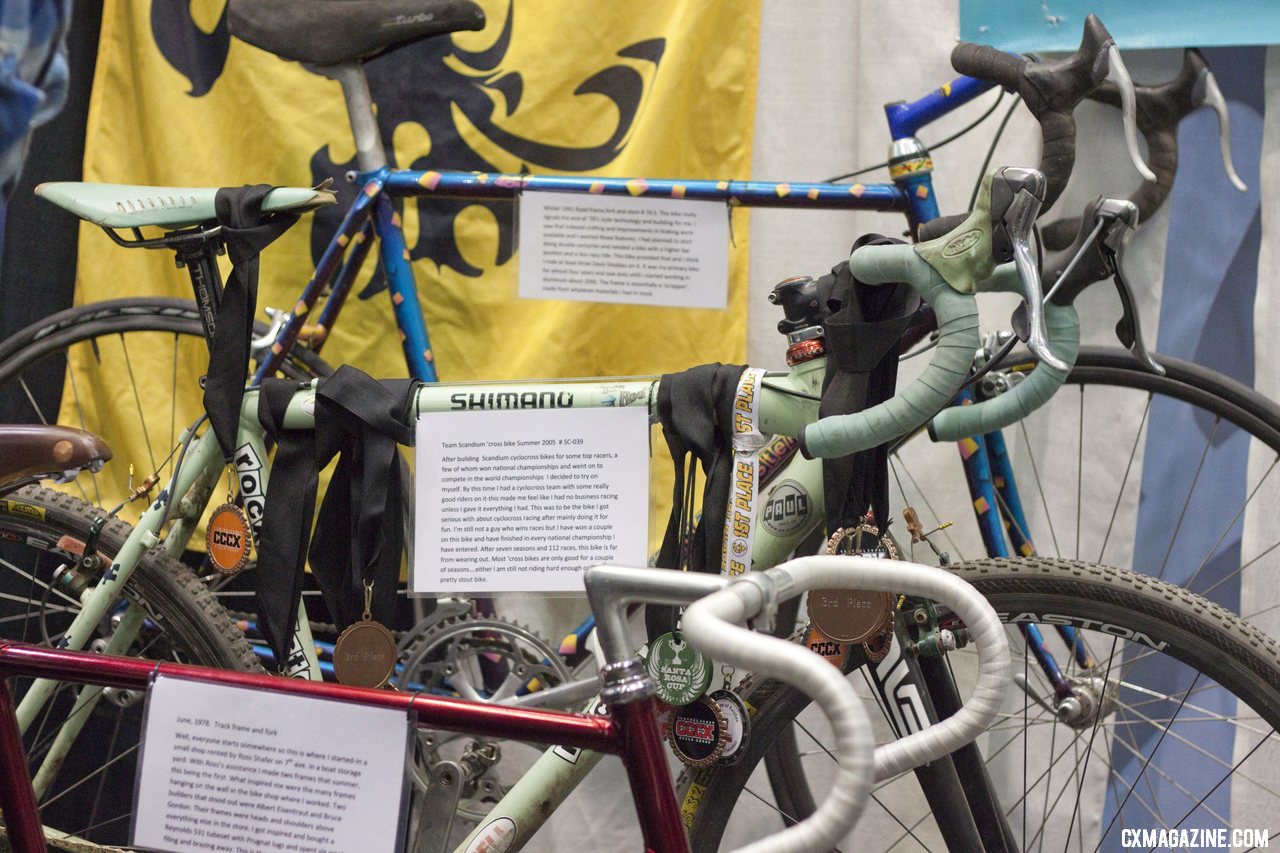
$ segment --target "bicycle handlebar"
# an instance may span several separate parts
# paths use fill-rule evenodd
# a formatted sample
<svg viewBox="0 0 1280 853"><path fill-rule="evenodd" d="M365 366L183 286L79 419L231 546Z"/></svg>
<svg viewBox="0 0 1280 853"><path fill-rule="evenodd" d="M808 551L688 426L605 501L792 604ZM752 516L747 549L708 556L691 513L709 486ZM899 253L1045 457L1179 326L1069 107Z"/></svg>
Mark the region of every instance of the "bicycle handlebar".
<svg viewBox="0 0 1280 853"><path fill-rule="evenodd" d="M934 310L940 335L933 357L922 376L895 397L862 412L823 418L805 427L799 437L802 452L809 457L838 457L870 448L913 431L948 403L963 383L979 340L977 302L972 294L959 292L917 253L912 245L864 246L851 257L850 268L856 279L871 284L908 282Z"/></svg>
<svg viewBox="0 0 1280 853"><path fill-rule="evenodd" d="M1072 171L1075 157L1075 122L1072 113L1077 104L1107 78L1113 79L1126 97L1132 98L1132 85L1114 40L1096 16L1090 14L1086 19L1080 47L1071 56L1049 63L1037 63L987 45L960 43L952 52L952 66L960 73L997 84L1018 94L1040 124L1043 144L1039 169L1049 181L1042 209L1047 211L1061 194ZM1146 168L1139 158L1134 162L1141 172Z"/></svg>
<svg viewBox="0 0 1280 853"><path fill-rule="evenodd" d="M929 424L929 435L935 440L957 440L1007 427L1047 402L1065 381L1078 353L1080 328L1073 302L1087 286L1113 276L1123 310L1116 327L1117 336L1143 366L1159 376L1165 371L1151 356L1145 345L1133 294L1123 276L1121 260L1125 245L1137 222L1137 210L1132 202L1120 199L1098 199L1087 207L1077 239L1069 251L1056 253L1046 264L1045 276L1054 283L1044 304L1051 349L1065 364L1059 366L1042 360L1018 385L996 397L966 406L945 409ZM999 268L983 286L983 290L1016 291L1019 281L1015 271L1008 266Z"/></svg>
<svg viewBox="0 0 1280 853"><path fill-rule="evenodd" d="M972 741L996 719L1011 679L1010 654L1004 630L993 608L971 586L943 570L910 563L855 556L816 556L797 559L761 573L754 573L691 604L684 614L681 631L690 643L714 659L787 681L813 697L832 721L836 737L837 772L831 792L811 817L777 835L756 842L743 849L751 852L828 849L853 827L865 806L873 779L878 782L950 753ZM979 677L971 697L957 713L938 724L872 750L866 710L849 682L833 666L794 643L748 631L737 626L806 591L823 588L851 588L918 595L947 604L965 623L978 649Z"/></svg>
<svg viewBox="0 0 1280 853"><path fill-rule="evenodd" d="M1230 125L1226 104L1212 71L1198 50L1189 49L1184 52L1182 67L1174 78L1160 85L1134 87L1137 129L1145 138L1148 148L1147 160L1154 173L1154 179L1145 180L1128 199L1137 206L1140 221L1147 221L1166 200L1171 191L1178 163L1177 128L1182 119L1201 106L1210 106L1215 110L1219 123L1219 135L1224 168L1230 181L1241 193L1248 189L1237 174L1230 153ZM1045 248L1059 251L1069 245L1079 229L1080 220L1068 218L1048 224L1042 231ZM1105 82L1087 96L1094 100L1115 107L1122 107L1121 93L1114 85Z"/></svg>
<svg viewBox="0 0 1280 853"><path fill-rule="evenodd" d="M860 412L824 418L803 428L799 437L801 450L808 457L839 457L874 447L916 430L946 406L962 386L978 344L978 318L973 293L986 288L997 261L1014 260L1029 310L1031 330L1027 343L1045 363L1058 367L1064 374L1070 369L1052 353L1045 328L1038 272L1030 256L1029 236L1044 188L1044 177L1031 170L1008 168L995 170L984 179L974 211L948 234L916 245L862 246L850 258L850 269L856 279L868 284L907 282L934 310L940 337L929 365L917 380L893 398Z"/></svg>
<svg viewBox="0 0 1280 853"><path fill-rule="evenodd" d="M1059 305L1050 301L1045 304L1046 329L1050 348L1065 363L1066 369L1043 362L1039 363L1023 380L1006 392L990 399L969 405L945 408L933 418L928 427L928 432L933 441L955 441L1001 429L1022 419L1046 403L1064 383L1078 355L1080 339L1080 325L1076 310L1072 304ZM1018 292L1019 280L1011 264L998 268L982 289L994 292Z"/></svg>

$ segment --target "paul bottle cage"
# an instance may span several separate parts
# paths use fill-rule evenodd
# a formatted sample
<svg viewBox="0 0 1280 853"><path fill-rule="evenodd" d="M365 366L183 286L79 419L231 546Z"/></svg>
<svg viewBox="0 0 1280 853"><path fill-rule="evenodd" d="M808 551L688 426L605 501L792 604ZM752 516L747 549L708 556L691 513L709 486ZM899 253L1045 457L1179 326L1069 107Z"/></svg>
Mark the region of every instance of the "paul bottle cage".
<svg viewBox="0 0 1280 853"><path fill-rule="evenodd" d="M1133 85L1114 41L1096 16L1090 15L1086 18L1081 44L1075 53L1063 59L1047 63L1039 63L984 45L961 43L952 52L952 66L960 73L999 85L1018 94L1040 124L1043 144L1040 167L1048 182L1042 209L1049 210L1061 193L1071 173L1075 156L1075 123L1072 113L1078 103L1107 79L1112 82L1130 107L1125 113L1126 135L1136 139L1136 129ZM1129 148L1138 171L1151 181L1156 177L1138 155L1136 144Z"/></svg>
<svg viewBox="0 0 1280 853"><path fill-rule="evenodd" d="M1137 205L1140 222L1149 220L1164 202L1172 188L1178 162L1177 127L1183 118L1202 106L1212 107L1218 119L1220 149L1227 177L1240 192L1248 190L1236 171L1230 154L1230 123L1226 101L1207 62L1197 50L1189 49L1184 52L1182 66L1177 76L1165 83L1153 86L1135 86L1136 124L1147 144L1148 159L1155 173L1155 178L1146 180L1128 199ZM1056 251L1069 245L1079 228L1079 220L1067 219L1045 225L1042 231L1045 247ZM1109 83L1104 83L1088 95L1092 100L1118 107L1122 106L1121 93Z"/></svg>
<svg viewBox="0 0 1280 853"><path fill-rule="evenodd" d="M973 211L953 231L925 243L860 246L850 258L850 271L858 280L867 284L908 283L934 310L940 335L928 367L916 381L888 401L857 413L827 417L806 426L799 437L802 451L809 457L839 457L874 447L917 429L950 402L965 380L978 342L977 312L973 294L984 289L998 263L1013 261L1018 288L1031 307L1028 313L1035 331L1029 336L1043 361L1069 370L1050 350L1045 329L1039 274L1030 251L1030 234L1045 186L1043 176L1034 170L1009 167L994 170L983 181Z"/></svg>

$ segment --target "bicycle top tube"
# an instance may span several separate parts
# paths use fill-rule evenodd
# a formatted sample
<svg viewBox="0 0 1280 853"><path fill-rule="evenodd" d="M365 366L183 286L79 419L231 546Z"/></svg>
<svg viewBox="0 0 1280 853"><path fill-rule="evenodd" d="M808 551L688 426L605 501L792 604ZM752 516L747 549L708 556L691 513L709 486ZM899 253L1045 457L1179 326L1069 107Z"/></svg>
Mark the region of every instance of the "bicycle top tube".
<svg viewBox="0 0 1280 853"><path fill-rule="evenodd" d="M395 196L431 196L498 200L515 198L522 192L539 190L581 194L722 201L734 206L842 209L864 209L884 211L903 211L909 203L903 190L892 184L845 184L718 180L692 180L637 178L430 171L385 170L361 177L366 180L381 180L386 191Z"/></svg>

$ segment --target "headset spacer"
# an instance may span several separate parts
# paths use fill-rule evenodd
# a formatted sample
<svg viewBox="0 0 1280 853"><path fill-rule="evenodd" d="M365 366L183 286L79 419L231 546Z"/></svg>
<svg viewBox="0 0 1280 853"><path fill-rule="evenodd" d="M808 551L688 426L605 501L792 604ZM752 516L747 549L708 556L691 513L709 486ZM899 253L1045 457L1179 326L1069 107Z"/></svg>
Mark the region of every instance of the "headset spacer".
<svg viewBox="0 0 1280 853"><path fill-rule="evenodd" d="M788 348L786 354L786 363L791 366L811 360L826 353L825 342L821 337L792 343Z"/></svg>

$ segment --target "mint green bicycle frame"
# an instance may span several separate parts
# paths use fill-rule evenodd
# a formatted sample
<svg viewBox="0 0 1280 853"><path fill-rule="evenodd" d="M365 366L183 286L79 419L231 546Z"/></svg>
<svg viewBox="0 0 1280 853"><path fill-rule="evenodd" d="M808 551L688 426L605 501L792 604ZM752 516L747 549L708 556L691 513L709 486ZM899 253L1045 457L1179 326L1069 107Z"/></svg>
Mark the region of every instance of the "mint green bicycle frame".
<svg viewBox="0 0 1280 853"><path fill-rule="evenodd" d="M183 435L190 443L181 464L166 487L144 513L101 581L82 596L82 608L59 645L64 648L82 650L94 629L123 595L123 589L143 553L161 543L170 553L180 554L212 497L225 468L221 450L210 429L197 436ZM620 380L607 378L518 383L463 383L424 385L418 389L416 412L450 412L452 393L533 392L538 400L568 399L555 393L573 389L571 408L602 408L624 398L631 405L648 405L656 396L656 376ZM792 436L816 418L826 358L818 358L795 367L788 373L766 375L761 404L761 432ZM538 803L546 803L548 792L555 792L561 801L600 757L582 755L573 763L551 749L491 813L491 819L509 815L525 831ZM756 564L761 568L779 564L822 519L821 460L807 460L796 454L779 476L799 483L813 496L805 523L787 537L775 537L762 528L756 540ZM103 689L87 686L79 692L74 711L64 723L32 781L38 796L48 787ZM320 669L304 607L300 607L287 667L288 674L320 680ZM257 421L257 391L247 393L241 414L236 457L268 459L264 430ZM33 683L18 706L18 722L23 731L31 724L58 684L44 678ZM125 654L144 623L144 608L132 606L114 632L107 653ZM314 390L297 392L284 418L286 428L314 428ZM258 470L262 498L268 494L269 469ZM166 535L161 532L169 521L174 524Z"/></svg>

